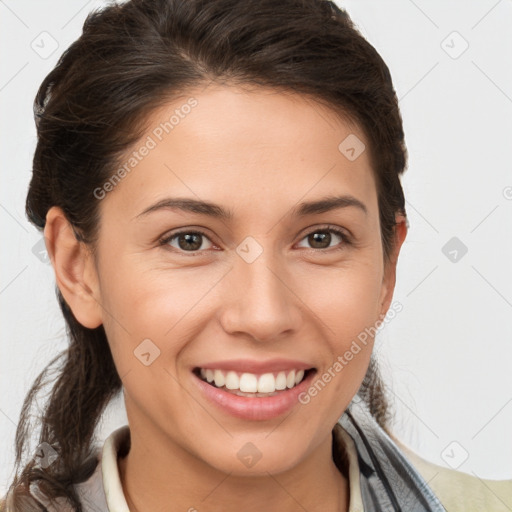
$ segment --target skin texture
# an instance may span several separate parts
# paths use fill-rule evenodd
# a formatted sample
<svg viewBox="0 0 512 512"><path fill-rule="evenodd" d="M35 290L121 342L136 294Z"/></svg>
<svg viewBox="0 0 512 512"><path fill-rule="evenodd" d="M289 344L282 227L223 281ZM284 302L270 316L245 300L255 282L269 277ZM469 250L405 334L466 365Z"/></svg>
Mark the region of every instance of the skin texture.
<svg viewBox="0 0 512 512"><path fill-rule="evenodd" d="M331 430L363 381L373 346L372 340L306 405L297 403L291 412L270 420L252 421L229 416L206 399L190 370L210 361L237 359L265 360L280 357L306 361L322 375L349 347L358 334L382 319L391 304L398 253L406 234L405 218L397 216L395 248L388 265L384 265L375 182L367 150L351 162L337 147L351 133L367 144L363 132L336 116L333 111L303 96L259 88L250 89L224 85L213 85L195 90L151 113L142 142L192 96L198 103L136 166L100 203L101 223L96 256L76 240L60 208L53 207L48 213L45 236L59 287L77 319L91 329L103 323L124 390L132 443L128 456L119 461L122 482L131 512L171 510L257 511L264 502L266 511L347 510L349 501L348 481L331 460ZM164 209L136 218L144 209L169 196L210 201L234 212L230 221L200 214ZM334 195L351 195L365 204L367 212L352 206L301 218L291 215L299 203ZM163 246L157 241L178 228L205 232L195 253L177 237ZM144 339L151 339L161 354L147 367L133 353ZM350 233L351 244L332 233L331 240L315 246L310 233L323 232L327 223ZM256 260L249 264L235 250L250 235L263 250ZM236 453L250 441L263 456L250 469L241 463Z"/></svg>

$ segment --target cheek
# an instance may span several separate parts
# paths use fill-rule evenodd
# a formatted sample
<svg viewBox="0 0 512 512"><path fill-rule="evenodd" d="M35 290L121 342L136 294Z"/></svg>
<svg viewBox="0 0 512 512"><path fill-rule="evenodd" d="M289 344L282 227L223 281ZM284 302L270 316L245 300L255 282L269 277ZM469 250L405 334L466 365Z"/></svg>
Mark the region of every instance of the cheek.
<svg viewBox="0 0 512 512"><path fill-rule="evenodd" d="M345 346L353 339L377 322L380 312L380 299L382 287L382 268L377 261L358 261L339 269L330 269L323 273L317 273L314 278L308 280L300 293L300 297L307 297L306 303L319 319L325 334L325 339L329 340L332 347L338 353L345 350Z"/></svg>
<svg viewBox="0 0 512 512"><path fill-rule="evenodd" d="M308 304L319 319L317 323L320 327L330 357L317 376L315 390L311 389L313 394L322 392L322 398L326 410L334 411L334 417L347 405L351 398L357 391L365 375L372 352L375 333L380 311L380 297L382 278L382 269L377 259L355 262L350 268L346 267L333 274L332 270L323 277L317 274L314 287L309 287ZM329 389L328 393L323 392L324 387Z"/></svg>
<svg viewBox="0 0 512 512"><path fill-rule="evenodd" d="M202 318L200 314L208 300L207 296L222 276L222 272L201 272L183 269L152 269L148 271L135 264L124 264L119 263L112 272L102 272L102 304L104 311L104 325L114 358L120 375L133 368L138 353L146 346L156 354L160 353L158 364L165 360L169 369L173 368L175 358L186 343L201 327ZM145 346L138 348L146 339L152 343L145 341Z"/></svg>

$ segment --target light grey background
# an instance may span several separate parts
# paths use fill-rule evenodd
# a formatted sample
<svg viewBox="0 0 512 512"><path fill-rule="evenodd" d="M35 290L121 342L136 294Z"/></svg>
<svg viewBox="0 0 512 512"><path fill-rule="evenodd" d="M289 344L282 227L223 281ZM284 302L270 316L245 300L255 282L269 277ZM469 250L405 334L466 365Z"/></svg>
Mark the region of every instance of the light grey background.
<svg viewBox="0 0 512 512"><path fill-rule="evenodd" d="M400 103L409 154L409 167L403 179L410 229L399 260L398 281L394 299L404 308L380 333L377 348L396 413L394 433L427 460L484 478L512 478L512 165L511 161L512 107L512 1L351 0L337 3L347 10L363 34L378 50L391 70ZM0 493L12 476L15 427L24 397L34 377L65 344L63 321L55 299L53 269L34 254L42 237L25 219L24 207L35 141L32 102L41 80L52 69L61 53L78 37L87 12L105 3L100 1L0 0L0 110L0 153L1 157L0 224L1 233L0 272L1 357L0 362ZM107 411L100 435L104 437L114 428L126 422L121 400Z"/></svg>

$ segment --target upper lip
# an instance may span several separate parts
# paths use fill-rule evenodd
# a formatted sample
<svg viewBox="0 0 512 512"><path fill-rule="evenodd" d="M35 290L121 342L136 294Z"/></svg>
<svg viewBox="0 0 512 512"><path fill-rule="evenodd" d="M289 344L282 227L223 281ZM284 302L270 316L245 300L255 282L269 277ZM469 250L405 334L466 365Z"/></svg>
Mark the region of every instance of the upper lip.
<svg viewBox="0 0 512 512"><path fill-rule="evenodd" d="M216 361L202 364L197 366L197 368L210 369L216 369L228 371L235 371L259 374L291 370L305 370L313 368L315 367L311 364L296 360L286 359L274 359L263 361L243 359L232 360Z"/></svg>

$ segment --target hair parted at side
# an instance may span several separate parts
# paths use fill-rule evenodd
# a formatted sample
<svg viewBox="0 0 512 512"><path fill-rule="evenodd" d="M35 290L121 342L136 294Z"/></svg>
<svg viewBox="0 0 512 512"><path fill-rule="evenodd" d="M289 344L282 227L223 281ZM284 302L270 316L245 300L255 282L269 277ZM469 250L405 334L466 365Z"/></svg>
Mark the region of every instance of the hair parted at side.
<svg viewBox="0 0 512 512"><path fill-rule="evenodd" d="M113 4L87 15L82 34L64 53L39 88L34 105L38 139L33 160L33 173L26 201L26 216L42 231L48 210L53 206L61 207L79 239L94 249L99 225L98 199L92 193L112 176L123 154L143 135L150 112L190 89L210 82L261 86L308 95L359 125L366 135L377 188L384 258L388 258L393 247L396 212L405 213L404 197L400 180L407 158L400 112L389 70L377 51L362 37L346 13L331 2L323 0L131 0L121 4ZM34 487L51 501L63 497L75 511L83 511L73 485L87 479L95 469L94 445L96 426L106 406L122 389L103 327L88 330L77 321L56 286L56 293L67 327L70 346L47 366L35 381L24 402L16 435L16 473L1 511L20 512L44 510L30 492ZM386 427L388 416L387 400L373 358L359 393L381 426ZM57 449L58 458L47 468L38 467L29 450L31 434L38 431L39 444L45 442ZM31 420L36 394L49 384L51 393L35 425Z"/></svg>

